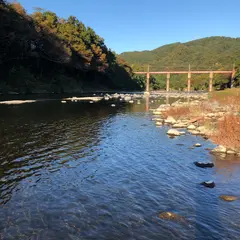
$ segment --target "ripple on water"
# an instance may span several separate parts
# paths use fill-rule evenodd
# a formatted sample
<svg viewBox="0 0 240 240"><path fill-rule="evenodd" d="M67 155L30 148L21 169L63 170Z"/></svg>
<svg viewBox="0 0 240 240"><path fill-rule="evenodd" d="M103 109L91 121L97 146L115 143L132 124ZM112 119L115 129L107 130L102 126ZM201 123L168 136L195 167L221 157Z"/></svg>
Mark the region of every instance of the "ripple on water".
<svg viewBox="0 0 240 240"><path fill-rule="evenodd" d="M144 103L140 105L120 105L114 108L97 103L88 108L87 105L70 103L67 107L53 102L44 102L29 106L20 106L14 110L15 118L10 118L13 109L9 108L3 117L2 126L4 134L0 148L0 229L3 239L145 239L203 239L207 236L211 239L238 239L240 232L240 224L239 219L240 205L239 201L229 203L220 200L219 195L225 194L230 195L239 193L240 173L240 163L233 160L222 161L218 157L211 155L203 149L214 146L209 142L198 137L188 135L173 139L169 139L166 135L167 127L156 128L145 108ZM174 212L186 218L187 223L182 224L157 218L159 214L167 211ZM216 167L212 169L195 168L194 161L213 161ZM199 183L213 179L216 183L216 188L212 189L203 188ZM202 144L202 148L188 149L198 142Z"/></svg>

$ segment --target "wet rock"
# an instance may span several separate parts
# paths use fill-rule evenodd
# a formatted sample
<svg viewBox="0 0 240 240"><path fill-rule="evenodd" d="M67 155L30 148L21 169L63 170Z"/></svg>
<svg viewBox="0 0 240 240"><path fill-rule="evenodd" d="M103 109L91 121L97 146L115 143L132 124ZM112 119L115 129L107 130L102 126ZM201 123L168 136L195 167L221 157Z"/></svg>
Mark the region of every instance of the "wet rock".
<svg viewBox="0 0 240 240"><path fill-rule="evenodd" d="M188 126L187 129L190 130L195 130L197 128L192 124Z"/></svg>
<svg viewBox="0 0 240 240"><path fill-rule="evenodd" d="M175 213L171 212L163 212L159 214L159 218L166 220L182 221L185 221L185 218Z"/></svg>
<svg viewBox="0 0 240 240"><path fill-rule="evenodd" d="M186 133L187 132L181 131L179 131L180 135L185 135Z"/></svg>
<svg viewBox="0 0 240 240"><path fill-rule="evenodd" d="M116 105L115 104L111 104L111 107L116 107Z"/></svg>
<svg viewBox="0 0 240 240"><path fill-rule="evenodd" d="M169 129L167 133L168 135L173 136L180 136L181 134L178 130L174 129Z"/></svg>
<svg viewBox="0 0 240 240"><path fill-rule="evenodd" d="M129 100L131 101L127 101L132 104L133 103L135 102L133 100Z"/></svg>
<svg viewBox="0 0 240 240"><path fill-rule="evenodd" d="M194 163L197 167L206 168L210 168L214 167L214 164L209 162L210 163L198 162L194 162Z"/></svg>
<svg viewBox="0 0 240 240"><path fill-rule="evenodd" d="M156 117L151 119L153 120L151 121L156 121L163 122L163 119L161 118Z"/></svg>
<svg viewBox="0 0 240 240"><path fill-rule="evenodd" d="M216 186L214 182L212 181L205 181L200 184L202 185L209 188L214 188Z"/></svg>
<svg viewBox="0 0 240 240"><path fill-rule="evenodd" d="M232 201L236 201L238 198L235 196L225 195L221 195L219 198L222 200L230 202Z"/></svg>
<svg viewBox="0 0 240 240"><path fill-rule="evenodd" d="M226 153L227 151L226 147L225 147L221 145L218 146L211 151L214 153Z"/></svg>
<svg viewBox="0 0 240 240"><path fill-rule="evenodd" d="M194 144L195 147L199 147L203 146L199 143Z"/></svg>

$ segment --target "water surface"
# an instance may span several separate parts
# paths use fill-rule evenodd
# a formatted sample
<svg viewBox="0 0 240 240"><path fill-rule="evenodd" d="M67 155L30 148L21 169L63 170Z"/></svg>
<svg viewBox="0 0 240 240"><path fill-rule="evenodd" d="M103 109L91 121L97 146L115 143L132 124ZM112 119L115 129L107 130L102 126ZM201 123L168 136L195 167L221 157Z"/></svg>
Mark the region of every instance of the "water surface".
<svg viewBox="0 0 240 240"><path fill-rule="evenodd" d="M144 101L141 105L117 103L114 109L109 102L89 104L90 103L71 103L63 104L57 100L12 106L0 106L0 239L110 239L236 239L240 238L240 202L224 202L219 199L220 194L229 194L240 195L240 162L235 158L228 160L212 156L205 148L213 147L212 143L199 137L187 135L172 140L166 135L167 127L157 128L153 122ZM172 211L185 217L187 222L180 223L159 219L158 214L164 211ZM195 161L213 161L217 167L211 169L199 169L192 163ZM213 179L216 183L216 188L209 190L198 183ZM190 149L197 142L203 144L201 148ZM150 103L150 108L158 106L160 102Z"/></svg>

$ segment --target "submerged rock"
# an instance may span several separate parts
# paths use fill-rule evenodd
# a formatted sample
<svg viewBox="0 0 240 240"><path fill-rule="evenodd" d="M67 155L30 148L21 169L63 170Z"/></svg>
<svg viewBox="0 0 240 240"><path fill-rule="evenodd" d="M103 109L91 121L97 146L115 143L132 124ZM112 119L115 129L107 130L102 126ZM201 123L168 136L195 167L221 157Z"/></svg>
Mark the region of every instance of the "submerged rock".
<svg viewBox="0 0 240 240"><path fill-rule="evenodd" d="M180 136L181 134L178 130L174 129L169 129L167 133L168 135L173 136Z"/></svg>
<svg viewBox="0 0 240 240"><path fill-rule="evenodd" d="M185 218L175 213L171 212L163 212L159 214L159 218L166 220L182 221L185 221Z"/></svg>
<svg viewBox="0 0 240 240"><path fill-rule="evenodd" d="M210 168L214 167L214 164L212 163L196 162L193 163L198 167L205 168Z"/></svg>
<svg viewBox="0 0 240 240"><path fill-rule="evenodd" d="M233 201L235 201L239 198L235 196L226 195L222 195L218 197L221 198L219 199L230 202Z"/></svg>
<svg viewBox="0 0 240 240"><path fill-rule="evenodd" d="M206 182L202 182L201 185L202 185L209 188L214 188L216 186L214 182L212 181L204 181Z"/></svg>

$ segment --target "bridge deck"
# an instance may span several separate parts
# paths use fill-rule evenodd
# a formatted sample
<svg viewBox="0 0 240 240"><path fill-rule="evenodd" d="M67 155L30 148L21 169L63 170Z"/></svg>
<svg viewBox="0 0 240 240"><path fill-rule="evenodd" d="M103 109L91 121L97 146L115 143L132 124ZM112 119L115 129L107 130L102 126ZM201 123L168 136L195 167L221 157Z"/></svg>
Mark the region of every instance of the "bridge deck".
<svg viewBox="0 0 240 240"><path fill-rule="evenodd" d="M207 71L164 71L148 72L133 72L136 74L145 74L149 73L150 74L170 74L168 73L173 74L186 74L190 73L197 74L205 74L209 73L222 74L230 74L233 72L231 71L213 71L209 70Z"/></svg>

